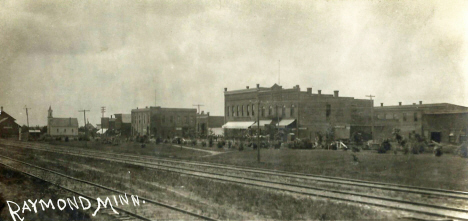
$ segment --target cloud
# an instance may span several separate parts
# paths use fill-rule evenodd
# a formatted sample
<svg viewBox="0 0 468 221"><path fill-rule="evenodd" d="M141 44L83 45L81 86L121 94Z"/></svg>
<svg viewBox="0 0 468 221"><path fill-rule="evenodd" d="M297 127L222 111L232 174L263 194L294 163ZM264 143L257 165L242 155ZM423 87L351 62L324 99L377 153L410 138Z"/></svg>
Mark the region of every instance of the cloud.
<svg viewBox="0 0 468 221"><path fill-rule="evenodd" d="M223 114L223 87L233 90L255 85L270 86L277 82L280 69L283 88L298 84L330 93L334 90L340 90L342 95L361 98L370 93L376 95L376 103L418 102L448 102L466 105L467 87L467 2L454 0L448 4L435 1L413 1L409 2L329 1L175 1L38 1L22 0L0 2L0 103L14 116L22 116L24 104L32 107L30 122L45 125L48 105L52 105L57 116L82 118L77 109L91 109L89 116L91 123L99 123L100 106L107 106L108 114L127 113L133 108L157 104L169 107L191 107L195 103L205 103L204 109L214 114ZM26 122L21 117L17 117L20 123ZM277 66L281 59L281 68Z"/></svg>

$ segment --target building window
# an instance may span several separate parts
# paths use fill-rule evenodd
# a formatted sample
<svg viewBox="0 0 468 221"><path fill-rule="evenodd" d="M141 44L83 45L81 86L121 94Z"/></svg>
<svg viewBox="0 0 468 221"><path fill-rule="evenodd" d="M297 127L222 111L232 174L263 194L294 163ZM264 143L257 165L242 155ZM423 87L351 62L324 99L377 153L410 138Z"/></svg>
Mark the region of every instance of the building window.
<svg viewBox="0 0 468 221"><path fill-rule="evenodd" d="M397 114L395 112L393 115L393 119L399 119Z"/></svg>
<svg viewBox="0 0 468 221"><path fill-rule="evenodd" d="M414 120L415 122L418 121L418 117L417 113L414 113Z"/></svg>
<svg viewBox="0 0 468 221"><path fill-rule="evenodd" d="M282 114L281 114L283 118L286 114L286 106L283 106L282 109Z"/></svg>
<svg viewBox="0 0 468 221"><path fill-rule="evenodd" d="M261 116L264 117L265 115L265 108L263 105L262 110Z"/></svg>
<svg viewBox="0 0 468 221"><path fill-rule="evenodd" d="M252 103L252 116L255 116L255 107Z"/></svg>
<svg viewBox="0 0 468 221"><path fill-rule="evenodd" d="M244 116L244 105L242 105L241 108L242 108L241 111L241 116Z"/></svg>
<svg viewBox="0 0 468 221"><path fill-rule="evenodd" d="M405 113L403 113L403 121L407 121L407 114Z"/></svg>
<svg viewBox="0 0 468 221"><path fill-rule="evenodd" d="M250 116L250 105L247 105L247 116Z"/></svg>
<svg viewBox="0 0 468 221"><path fill-rule="evenodd" d="M240 116L239 113L239 105L237 105L236 116Z"/></svg>
<svg viewBox="0 0 468 221"><path fill-rule="evenodd" d="M74 129L72 129L72 134L74 131Z"/></svg>
<svg viewBox="0 0 468 221"><path fill-rule="evenodd" d="M180 124L180 116L177 116L177 124Z"/></svg>
<svg viewBox="0 0 468 221"><path fill-rule="evenodd" d="M226 116L229 116L229 107L227 107L226 110Z"/></svg>
<svg viewBox="0 0 468 221"><path fill-rule="evenodd" d="M330 104L326 104L326 118L329 118L331 114L331 105Z"/></svg>
<svg viewBox="0 0 468 221"><path fill-rule="evenodd" d="M235 108L236 107L232 106L232 113L231 111L233 117L234 115L235 117Z"/></svg>
<svg viewBox="0 0 468 221"><path fill-rule="evenodd" d="M64 129L64 132L66 132L66 129Z"/></svg>
<svg viewBox="0 0 468 221"><path fill-rule="evenodd" d="M272 115L273 113L272 114L273 110L272 106L269 106L269 108L268 115Z"/></svg>
<svg viewBox="0 0 468 221"><path fill-rule="evenodd" d="M291 105L290 114L291 117L294 116L295 106L293 105Z"/></svg>

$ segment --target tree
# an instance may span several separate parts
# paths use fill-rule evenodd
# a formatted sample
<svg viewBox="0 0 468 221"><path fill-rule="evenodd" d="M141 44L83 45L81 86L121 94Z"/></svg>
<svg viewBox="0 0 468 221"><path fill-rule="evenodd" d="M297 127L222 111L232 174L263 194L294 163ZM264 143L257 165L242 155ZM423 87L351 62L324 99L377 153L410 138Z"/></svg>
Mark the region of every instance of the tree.
<svg viewBox="0 0 468 221"><path fill-rule="evenodd" d="M47 126L43 126L41 129L41 133L43 134L47 133L48 129Z"/></svg>

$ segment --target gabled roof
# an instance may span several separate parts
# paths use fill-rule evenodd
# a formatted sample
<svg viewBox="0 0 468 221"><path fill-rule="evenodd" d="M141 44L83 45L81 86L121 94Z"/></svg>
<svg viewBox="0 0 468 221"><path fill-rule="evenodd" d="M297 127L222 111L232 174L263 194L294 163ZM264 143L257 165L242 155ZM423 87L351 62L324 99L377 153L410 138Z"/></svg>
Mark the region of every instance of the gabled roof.
<svg viewBox="0 0 468 221"><path fill-rule="evenodd" d="M4 111L0 111L0 119L2 119L6 117L7 118L12 118L13 120L17 120L10 115Z"/></svg>
<svg viewBox="0 0 468 221"><path fill-rule="evenodd" d="M49 125L52 127L78 127L78 122L77 118L51 118L50 121Z"/></svg>

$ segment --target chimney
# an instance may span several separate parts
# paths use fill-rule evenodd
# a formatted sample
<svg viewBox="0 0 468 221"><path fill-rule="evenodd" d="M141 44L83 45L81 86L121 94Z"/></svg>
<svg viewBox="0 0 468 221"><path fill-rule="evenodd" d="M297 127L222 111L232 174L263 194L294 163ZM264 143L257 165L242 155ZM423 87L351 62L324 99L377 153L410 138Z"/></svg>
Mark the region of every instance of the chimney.
<svg viewBox="0 0 468 221"><path fill-rule="evenodd" d="M312 94L312 88L307 88L307 92L308 94Z"/></svg>
<svg viewBox="0 0 468 221"><path fill-rule="evenodd" d="M321 90L318 90L318 94L321 95Z"/></svg>
<svg viewBox="0 0 468 221"><path fill-rule="evenodd" d="M225 93L227 90L227 88L224 88Z"/></svg>
<svg viewBox="0 0 468 221"><path fill-rule="evenodd" d="M261 87L260 86L260 84L257 84L257 88Z"/></svg>
<svg viewBox="0 0 468 221"><path fill-rule="evenodd" d="M249 89L249 86L246 86L246 89Z"/></svg>
<svg viewBox="0 0 468 221"><path fill-rule="evenodd" d="M402 106L402 102L399 102L399 106Z"/></svg>
<svg viewBox="0 0 468 221"><path fill-rule="evenodd" d="M419 105L422 105L422 101L419 101Z"/></svg>
<svg viewBox="0 0 468 221"><path fill-rule="evenodd" d="M338 97L339 96L339 92L340 91L336 90L334 92L334 97Z"/></svg>
<svg viewBox="0 0 468 221"><path fill-rule="evenodd" d="M207 116L209 116L210 112L207 112Z"/></svg>
<svg viewBox="0 0 468 221"><path fill-rule="evenodd" d="M381 103L381 107L383 107L384 103Z"/></svg>
<svg viewBox="0 0 468 221"><path fill-rule="evenodd" d="M299 92L300 90L300 89L299 85L296 85L296 88Z"/></svg>
<svg viewBox="0 0 468 221"><path fill-rule="evenodd" d="M201 115L205 114L204 113L204 111L201 111Z"/></svg>

